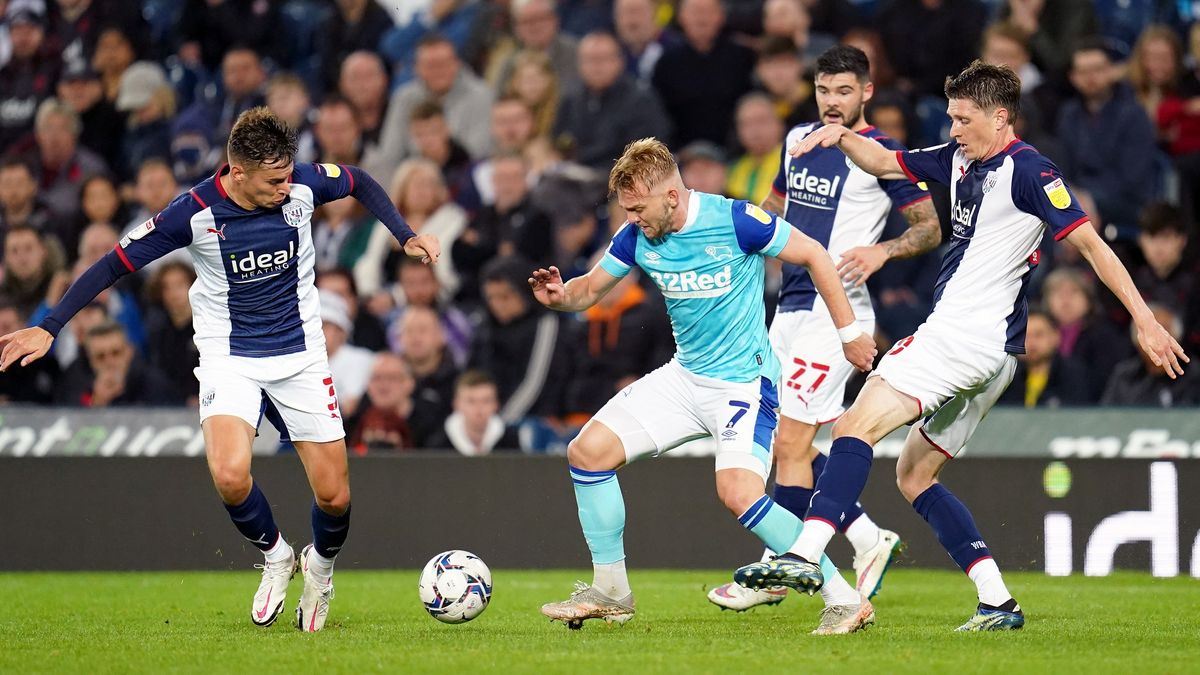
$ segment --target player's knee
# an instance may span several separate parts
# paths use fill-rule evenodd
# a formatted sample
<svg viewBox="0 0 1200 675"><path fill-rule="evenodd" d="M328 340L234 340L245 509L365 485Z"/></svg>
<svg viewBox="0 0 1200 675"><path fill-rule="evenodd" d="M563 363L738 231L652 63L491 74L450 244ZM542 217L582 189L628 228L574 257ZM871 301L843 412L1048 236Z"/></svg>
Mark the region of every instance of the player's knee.
<svg viewBox="0 0 1200 675"><path fill-rule="evenodd" d="M319 491L314 494L315 500L319 508L326 513L337 516L344 514L349 509L350 503L350 492L348 486L340 486L327 490Z"/></svg>
<svg viewBox="0 0 1200 675"><path fill-rule="evenodd" d="M585 434L580 434L568 444L567 453L569 464L574 467L587 471L606 471L616 469L621 463L614 458L614 450L604 444Z"/></svg>
<svg viewBox="0 0 1200 675"><path fill-rule="evenodd" d="M816 450L808 438L798 434L786 434L781 432L776 437L773 448L776 461L793 462L811 462L815 457Z"/></svg>
<svg viewBox="0 0 1200 675"><path fill-rule="evenodd" d="M751 486L742 481L726 480L717 480L717 487L718 498L734 516L740 516L748 510L764 493L760 485Z"/></svg>
<svg viewBox="0 0 1200 675"><path fill-rule="evenodd" d="M214 484L223 501L228 504L239 504L245 501L252 487L252 480L249 472L239 467L229 466L213 467L212 474Z"/></svg>
<svg viewBox="0 0 1200 675"><path fill-rule="evenodd" d="M908 502L911 503L934 483L935 477L915 466L897 463L897 487Z"/></svg>

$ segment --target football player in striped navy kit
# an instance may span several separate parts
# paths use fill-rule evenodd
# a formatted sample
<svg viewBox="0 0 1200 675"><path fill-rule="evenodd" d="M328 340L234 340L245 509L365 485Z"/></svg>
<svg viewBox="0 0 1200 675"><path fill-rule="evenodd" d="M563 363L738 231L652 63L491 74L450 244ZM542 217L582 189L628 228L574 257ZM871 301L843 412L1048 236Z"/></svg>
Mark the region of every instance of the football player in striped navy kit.
<svg viewBox="0 0 1200 675"><path fill-rule="evenodd" d="M252 602L251 619L258 626L270 626L283 610L288 583L299 567L305 583L296 611L297 627L310 633L324 627L332 592L333 561L348 535L350 498L344 429L327 360L315 285L311 217L319 204L349 196L357 198L392 231L408 255L433 264L441 254L438 242L429 235L416 236L398 212L381 186L358 167L332 164L295 164L296 133L264 106L243 112L233 127L227 146L229 163L128 234L106 256L82 274L40 325L0 337L0 372L19 362L23 366L45 355L59 332L77 311L121 277L180 247L189 250L198 276L190 291L199 361L200 414L210 472L231 519L244 537L265 553L262 580ZM250 473L252 443L264 412L290 437L304 465L314 496L312 511L313 542L297 557L276 526L269 503Z"/></svg>
<svg viewBox="0 0 1200 675"><path fill-rule="evenodd" d="M862 371L870 369L875 353L873 338L860 329L829 254L817 242L754 204L685 189L674 158L664 144L651 137L630 143L611 171L609 185L628 220L615 235L603 259L587 274L564 283L557 268L535 270L529 282L538 301L554 310L576 312L588 308L610 291L635 265L643 269L663 292L678 347L673 360L615 394L567 447L582 531L593 557L594 583L580 586L567 600L543 605L543 615L578 628L586 618L623 622L634 616L634 603L626 572L623 539L625 508L616 470L630 461L667 452L695 438L712 437L718 448L715 460L717 495L742 525L775 550L786 550L802 528L800 517L777 505L763 491L771 467L770 440L775 427L780 367L767 335L763 297L765 255L808 268L837 325L844 330L843 357ZM849 631L874 620L872 606L853 589L826 557L822 564L838 601L854 608L844 617Z"/></svg>
<svg viewBox="0 0 1200 675"><path fill-rule="evenodd" d="M797 125L788 133L773 190L761 205L767 211L784 214L784 219L828 249L838 266L861 330L873 335L875 331L874 311L865 281L890 259L918 256L938 246L941 228L926 187L906 180L882 180L861 170L835 148L822 148L793 159L785 150L826 124L841 124L893 151L905 148L866 123L864 107L873 94L867 55L855 47L840 45L828 49L816 62L815 91L822 122ZM785 264L777 311L769 331L773 348L782 364L785 381L780 392L780 420L773 446L775 465L774 501L803 518L826 459L812 444L818 429L842 415L846 385L854 369L843 357L838 333L805 268ZM902 543L898 535L875 524L858 504L839 526L853 547L857 591L869 599L879 590L885 573ZM777 604L787 597L788 588L748 589L732 582L711 589L707 598L722 608L742 611L761 604ZM900 237L879 243L886 220L894 205L910 225ZM845 607L829 603L825 611L834 624Z"/></svg>
<svg viewBox="0 0 1200 675"><path fill-rule="evenodd" d="M926 322L886 354L850 409L834 424L831 454L815 490L802 533L786 555L739 569L735 579L750 587L781 584L807 590L821 586L821 571L817 562L839 523L861 494L872 463L872 445L902 425L913 423L897 465L897 483L904 496L933 529L945 549L977 587L979 603L973 616L957 629L963 631L1010 630L1024 626L1024 614L1008 589L968 509L937 479L947 461L957 455L1013 377L1016 354L1023 353L1027 310L1026 292L1045 228L1078 248L1100 278L1132 315L1140 348L1172 378L1182 374L1187 355L1146 306L1123 265L1093 228L1056 166L1014 135L1013 125L1019 113L1020 80L1011 69L975 62L946 84L952 143L910 152L891 151L839 125L824 126L788 151L794 156L836 146L861 168L881 178L933 181L950 185L953 233L935 289L935 305Z"/></svg>

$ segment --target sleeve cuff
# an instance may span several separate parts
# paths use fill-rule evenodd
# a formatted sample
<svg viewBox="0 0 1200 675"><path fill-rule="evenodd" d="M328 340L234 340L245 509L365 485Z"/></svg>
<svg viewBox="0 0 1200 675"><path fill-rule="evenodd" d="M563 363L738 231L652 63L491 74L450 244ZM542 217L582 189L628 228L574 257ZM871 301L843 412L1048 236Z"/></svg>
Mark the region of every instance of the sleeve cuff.
<svg viewBox="0 0 1200 675"><path fill-rule="evenodd" d="M920 181L909 169L904 159L904 151L896 151L895 153L897 161L901 169L911 182L915 183L919 183Z"/></svg>
<svg viewBox="0 0 1200 675"><path fill-rule="evenodd" d="M1060 241L1084 223L1089 222L1089 217L1085 215L1065 227L1057 233L1055 235L1055 240Z"/></svg>
<svg viewBox="0 0 1200 675"><path fill-rule="evenodd" d="M606 252L600 261L599 265L604 271L617 278L621 278L627 275L632 267L613 256L611 252Z"/></svg>
<svg viewBox="0 0 1200 675"><path fill-rule="evenodd" d="M775 232L770 242L761 250L764 256L776 257L782 252L790 238L791 234L792 226L781 218L775 217Z"/></svg>

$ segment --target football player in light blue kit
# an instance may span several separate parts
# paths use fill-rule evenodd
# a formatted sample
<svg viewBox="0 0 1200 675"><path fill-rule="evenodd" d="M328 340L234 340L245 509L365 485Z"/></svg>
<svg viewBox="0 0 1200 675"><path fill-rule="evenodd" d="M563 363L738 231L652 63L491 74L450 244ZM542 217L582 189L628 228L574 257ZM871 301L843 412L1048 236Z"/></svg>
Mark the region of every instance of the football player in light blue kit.
<svg viewBox="0 0 1200 675"><path fill-rule="evenodd" d="M591 617L624 623L634 615L634 602L626 574L623 535L625 509L615 470L645 455L659 455L693 439L712 436L717 442L716 481L719 499L772 550L786 550L799 535L802 521L765 495L765 481L771 467L770 446L777 419L779 364L768 341L763 300L764 255L808 268L839 329L846 358L861 370L869 370L876 352L872 338L857 327L855 317L830 256L817 242L751 203L686 190L669 149L653 138L631 142L612 170L609 184L628 220L616 235L602 261L586 275L564 283L557 268L535 270L529 281L538 301L555 310L577 312L594 305L636 264L652 278L664 294L678 349L673 360L620 391L593 417L567 449L582 528L594 561L594 583L580 586L566 601L543 605L542 614L576 628ZM822 559L825 580L842 603L856 606L849 615L860 626L874 617L857 615L869 607L826 558Z"/></svg>

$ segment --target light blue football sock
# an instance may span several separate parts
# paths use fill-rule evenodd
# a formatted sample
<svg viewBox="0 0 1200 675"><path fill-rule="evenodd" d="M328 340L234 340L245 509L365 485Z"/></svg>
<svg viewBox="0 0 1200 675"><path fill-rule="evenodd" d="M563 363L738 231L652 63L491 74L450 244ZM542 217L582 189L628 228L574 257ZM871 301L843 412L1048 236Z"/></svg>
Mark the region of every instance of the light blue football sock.
<svg viewBox="0 0 1200 675"><path fill-rule="evenodd" d="M739 517L739 522L751 532L760 538L768 548L779 553L785 552L793 545L803 529L803 522L788 510L778 505L768 495L764 495ZM822 555L820 563L823 577L827 580L838 574L838 569L826 555Z"/></svg>
<svg viewBox="0 0 1200 675"><path fill-rule="evenodd" d="M615 470L603 471L587 471L570 466L570 471L577 502L580 523L594 563L598 565L612 564L624 560L623 532L625 521L625 506Z"/></svg>

